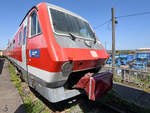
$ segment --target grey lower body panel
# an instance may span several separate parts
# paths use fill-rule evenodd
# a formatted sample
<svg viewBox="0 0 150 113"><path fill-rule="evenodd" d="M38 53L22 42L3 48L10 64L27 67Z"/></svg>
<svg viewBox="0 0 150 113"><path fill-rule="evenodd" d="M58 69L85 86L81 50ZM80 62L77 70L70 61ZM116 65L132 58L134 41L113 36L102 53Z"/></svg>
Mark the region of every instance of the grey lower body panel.
<svg viewBox="0 0 150 113"><path fill-rule="evenodd" d="M51 88L45 87L39 84L37 84L35 90L37 91L44 97L49 101L53 103L54 103L65 100L67 99L78 95L82 93L80 91L75 89L71 90L67 90L63 88L65 87Z"/></svg>
<svg viewBox="0 0 150 113"><path fill-rule="evenodd" d="M67 99L81 94L81 92L79 90L75 89L73 89L69 90L64 88L63 85L60 84L63 84L67 81L62 81L50 83L47 83L43 81L39 78L38 78L33 75L29 74L29 86L36 90L39 93L49 101L54 103L65 100ZM61 87L56 87L56 86L60 86Z"/></svg>
<svg viewBox="0 0 150 113"><path fill-rule="evenodd" d="M11 61L22 73L22 75L25 80L28 84L28 85L34 89L40 94L44 97L49 101L54 103L65 100L70 98L81 94L81 92L79 90L75 89L68 90L63 87L63 84L67 81L63 80L65 81L61 81L50 83L48 83L44 81L30 73L29 73L20 66L13 61ZM60 87L57 87L58 86Z"/></svg>
<svg viewBox="0 0 150 113"><path fill-rule="evenodd" d="M28 73L29 80L32 79L30 80L34 80L41 84L42 86L52 88L56 88L64 85L66 81L66 80L59 81L53 82L47 82L41 79L30 73Z"/></svg>
<svg viewBox="0 0 150 113"><path fill-rule="evenodd" d="M60 84L64 84L67 81L63 81L51 83L45 83L41 80L33 75L29 74L31 76L27 77L29 78L29 86L36 90L39 93L49 101L54 103L65 100L66 99L76 96L82 93L78 90L77 89L67 90L63 87L63 85L61 87L54 87L56 88L52 87L55 86L59 85L60 86Z"/></svg>

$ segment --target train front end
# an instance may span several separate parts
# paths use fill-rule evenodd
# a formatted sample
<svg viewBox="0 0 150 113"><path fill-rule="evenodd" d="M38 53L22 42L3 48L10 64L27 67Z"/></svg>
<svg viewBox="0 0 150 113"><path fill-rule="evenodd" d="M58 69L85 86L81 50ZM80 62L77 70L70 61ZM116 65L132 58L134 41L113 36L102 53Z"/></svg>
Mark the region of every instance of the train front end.
<svg viewBox="0 0 150 113"><path fill-rule="evenodd" d="M112 74L107 72L105 73L99 73L99 71L104 65L106 61L109 56L89 24L88 21L78 15L57 6L45 3L42 3L37 6L38 10L38 15L42 33L42 42L40 46L46 47L39 50L40 57L36 59L35 65L41 67L40 73L35 73L43 80L39 80L37 84L33 85L38 92L48 100L51 102L58 102L78 95L84 92L88 96L90 100L96 100L100 96L107 91L112 88Z"/></svg>
<svg viewBox="0 0 150 113"><path fill-rule="evenodd" d="M57 58L56 63L61 63L60 67L59 65L57 70L61 71L61 75L59 75L65 77L65 82L63 82L62 86L66 89L70 90L75 89L77 89L84 92L88 95L89 99L94 100L107 91L112 88L112 73L98 73L100 70L104 65L108 57L109 57L106 51L96 36L94 32L91 28L91 27L86 20L79 16L71 12L59 7L48 4L47 6L50 20L50 23L52 27L53 37L54 38L53 43L55 46L55 50L56 56Z"/></svg>

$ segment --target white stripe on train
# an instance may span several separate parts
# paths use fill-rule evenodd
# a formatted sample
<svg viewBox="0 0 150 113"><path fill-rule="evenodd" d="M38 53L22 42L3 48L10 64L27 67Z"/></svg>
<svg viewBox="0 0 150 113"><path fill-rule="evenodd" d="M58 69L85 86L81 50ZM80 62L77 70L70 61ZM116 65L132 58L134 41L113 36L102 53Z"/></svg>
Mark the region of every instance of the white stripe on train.
<svg viewBox="0 0 150 113"><path fill-rule="evenodd" d="M27 64L28 68L28 72L37 77L46 82L50 83L51 82L55 82L65 80L67 80L68 77L66 77L62 76L62 72L49 72L35 67L28 65ZM13 61L22 68L25 69L23 63L13 58L9 57L8 58Z"/></svg>

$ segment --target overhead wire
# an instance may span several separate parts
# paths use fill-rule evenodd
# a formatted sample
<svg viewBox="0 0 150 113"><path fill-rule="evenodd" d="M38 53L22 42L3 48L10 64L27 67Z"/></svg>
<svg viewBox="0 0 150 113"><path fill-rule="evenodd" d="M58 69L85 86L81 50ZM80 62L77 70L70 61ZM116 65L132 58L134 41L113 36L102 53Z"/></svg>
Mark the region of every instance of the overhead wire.
<svg viewBox="0 0 150 113"><path fill-rule="evenodd" d="M136 13L126 15L116 16L115 19L124 18L133 16L137 16L146 15L150 14L150 11L146 12ZM98 29L99 28L110 22L112 19L110 19L106 21L102 24L95 26L94 29Z"/></svg>
<svg viewBox="0 0 150 113"><path fill-rule="evenodd" d="M133 16L138 16L150 14L150 10L149 12L146 12L136 13L125 15L114 17L117 18L123 18Z"/></svg>
<svg viewBox="0 0 150 113"><path fill-rule="evenodd" d="M103 26L111 21L111 19L110 19L106 21L102 24L96 26L92 29L97 29Z"/></svg>

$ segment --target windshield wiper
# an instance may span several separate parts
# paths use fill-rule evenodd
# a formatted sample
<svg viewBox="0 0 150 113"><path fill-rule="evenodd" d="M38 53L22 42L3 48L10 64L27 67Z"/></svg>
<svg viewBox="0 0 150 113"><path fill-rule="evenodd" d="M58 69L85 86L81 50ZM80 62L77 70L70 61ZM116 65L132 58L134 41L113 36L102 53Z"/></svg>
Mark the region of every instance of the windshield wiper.
<svg viewBox="0 0 150 113"><path fill-rule="evenodd" d="M77 37L70 32L69 31L69 35L70 35L72 40L73 40L74 42Z"/></svg>
<svg viewBox="0 0 150 113"><path fill-rule="evenodd" d="M68 34L70 35L72 40L75 41L76 38L79 38L72 33L70 31ZM96 40L96 35L94 33L94 43L95 45L97 38Z"/></svg>
<svg viewBox="0 0 150 113"><path fill-rule="evenodd" d="M94 44L97 42L96 35L94 32Z"/></svg>

